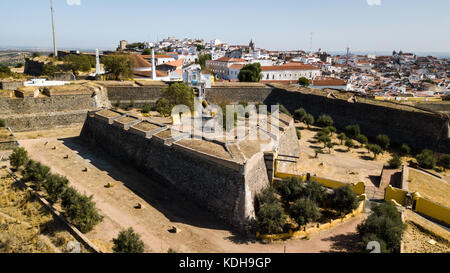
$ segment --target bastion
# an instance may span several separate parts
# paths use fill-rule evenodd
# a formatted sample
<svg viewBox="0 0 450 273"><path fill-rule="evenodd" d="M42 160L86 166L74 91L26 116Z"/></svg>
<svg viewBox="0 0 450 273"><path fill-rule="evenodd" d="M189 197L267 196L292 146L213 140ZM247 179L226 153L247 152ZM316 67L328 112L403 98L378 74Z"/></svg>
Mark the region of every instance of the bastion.
<svg viewBox="0 0 450 273"><path fill-rule="evenodd" d="M251 139L248 132L242 136L232 140L196 138L197 132L185 132L177 131L173 125L160 124L151 118L136 118L115 110L105 109L88 112L80 137L95 149L100 149L119 160L132 164L151 177L153 181L157 181L177 190L217 216L222 221L227 224L240 229L247 229L255 217L254 204L255 196L270 183L274 164L273 159L277 156L267 157L266 153L278 153L295 157L299 155L300 149L297 138L293 119L281 113L277 119L273 118L267 120L264 124L260 122L253 127L259 132L256 138ZM275 122L279 123L280 131L278 135L271 134L263 128L271 128ZM284 162L279 168L289 168L292 163Z"/></svg>

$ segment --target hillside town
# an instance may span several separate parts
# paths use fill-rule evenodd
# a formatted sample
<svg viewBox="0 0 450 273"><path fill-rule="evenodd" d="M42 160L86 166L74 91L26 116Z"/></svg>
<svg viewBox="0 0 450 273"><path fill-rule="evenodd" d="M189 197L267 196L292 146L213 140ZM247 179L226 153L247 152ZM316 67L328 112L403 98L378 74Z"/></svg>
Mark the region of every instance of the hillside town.
<svg viewBox="0 0 450 273"><path fill-rule="evenodd" d="M257 47L255 41L251 40L248 45L231 45L216 39L208 42L202 39L178 39L174 37L169 37L155 43L143 42L128 43L125 39L120 41L116 51L104 51L98 54L100 58L121 52L129 55L133 62L134 69L132 77L136 79L150 79L166 81L182 81L190 71L199 70L211 86L211 81L222 82L239 82L239 74L246 65L259 64L261 69L259 82L269 84L303 85L318 89L331 89L350 92L380 100L413 101L439 101L448 99L450 92L450 59L419 55L394 50L390 56L372 54L362 55L352 54L349 47L346 54L332 55L320 49L313 51L296 50L288 51L274 51ZM16 75L46 76L44 69L45 64L63 64L60 58L72 55L85 55L95 58L95 53L75 50L58 50L57 54L59 59L52 59L53 55L36 57L30 53L22 54L24 63L16 59L8 63ZM81 79L94 79L96 75L104 74L104 70L92 71L76 75L62 75L58 71L56 79L70 80ZM299 83L299 78L305 78L306 82ZM153 76L153 65L156 69ZM94 68L94 58L92 63Z"/></svg>
<svg viewBox="0 0 450 273"><path fill-rule="evenodd" d="M297 84L299 78L304 77L310 81L310 87L322 89L327 88L355 92L381 99L409 100L406 98L416 98L426 100L445 98L450 92L450 60L437 58L432 56L419 57L413 53L393 52L390 56L362 55L352 54L348 48L347 54L333 56L320 49L316 52L307 52L302 50L286 51L273 51L257 47L252 39L248 45L231 45L218 39L207 42L201 39L179 39L170 37L154 44L155 51L162 53L155 55L157 76L160 79L167 79L182 78L182 73L201 59L206 59L202 68L205 73L212 73L217 81L239 81L238 76L242 68L248 64L257 63L261 65L262 75L261 82L272 83ZM132 53L135 63L135 77L140 78L149 78L152 68L150 55L143 54L146 48L150 48L150 43L143 43L129 44L125 41L121 41L118 49Z"/></svg>

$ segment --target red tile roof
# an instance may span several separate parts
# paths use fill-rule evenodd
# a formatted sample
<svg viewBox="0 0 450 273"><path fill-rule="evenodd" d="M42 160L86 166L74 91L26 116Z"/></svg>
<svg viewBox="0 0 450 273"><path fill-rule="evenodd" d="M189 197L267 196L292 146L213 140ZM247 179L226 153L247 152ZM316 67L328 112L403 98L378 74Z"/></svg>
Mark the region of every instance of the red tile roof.
<svg viewBox="0 0 450 273"><path fill-rule="evenodd" d="M177 68L182 66L183 64L183 59L178 59L180 60L171 61L160 65L165 65L172 66Z"/></svg>
<svg viewBox="0 0 450 273"><path fill-rule="evenodd" d="M151 63L150 63L143 58L142 55L131 54L130 56L134 61L134 67L137 68L145 68L152 67Z"/></svg>
<svg viewBox="0 0 450 273"><path fill-rule="evenodd" d="M137 77L144 77L151 78L152 76L152 71L135 71L134 74ZM156 70L156 76L159 77L163 77L168 76L168 72L166 71L164 71Z"/></svg>

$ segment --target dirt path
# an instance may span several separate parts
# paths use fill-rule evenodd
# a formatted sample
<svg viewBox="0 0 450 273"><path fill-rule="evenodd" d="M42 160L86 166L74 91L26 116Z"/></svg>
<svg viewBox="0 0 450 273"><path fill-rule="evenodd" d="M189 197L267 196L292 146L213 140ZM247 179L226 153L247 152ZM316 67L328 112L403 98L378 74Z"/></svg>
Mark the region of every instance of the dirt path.
<svg viewBox="0 0 450 273"><path fill-rule="evenodd" d="M362 221L362 215L330 230L316 234L309 240L292 240L270 244L262 244L258 242L245 240L240 236L233 233L226 227L220 224L213 216L189 201L183 196L153 181L151 177L146 176L125 164L109 159L107 155L99 154L87 148L76 138L57 139L53 138L42 138L19 141L25 147L32 158L50 166L53 172L59 173L68 177L73 187L80 191L93 196L98 208L105 217L102 222L86 235L104 251L111 251L112 244L111 240L123 229L131 227L141 235L145 245L146 251L159 252L167 252L169 248L182 252L283 252L285 248L287 252L311 252L350 251L355 244L355 237L356 225ZM174 225L182 231L178 233L167 232ZM143 204L143 209L137 209L133 207L138 203ZM115 184L112 188L105 188L106 183ZM88 172L83 172L83 168L87 168ZM63 159L67 154L69 159Z"/></svg>

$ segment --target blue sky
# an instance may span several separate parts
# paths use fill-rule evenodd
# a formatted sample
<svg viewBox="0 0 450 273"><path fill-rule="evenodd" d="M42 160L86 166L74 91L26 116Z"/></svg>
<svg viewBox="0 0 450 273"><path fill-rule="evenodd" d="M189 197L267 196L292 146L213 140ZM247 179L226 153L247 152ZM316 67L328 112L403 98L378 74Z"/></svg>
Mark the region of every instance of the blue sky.
<svg viewBox="0 0 450 273"><path fill-rule="evenodd" d="M313 48L331 51L343 51L348 44L354 51L385 51L400 50L407 51L450 52L450 0L240 0L182 0L160 1L125 0L55 0L55 14L58 48L116 48L120 39L131 41L147 41L169 36L181 38L190 37L200 37L209 40L216 38L234 44L247 44L252 37L255 41L257 46L269 49L310 49L310 33L313 32ZM0 46L52 47L49 0L0 0L3 22L0 26Z"/></svg>

